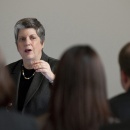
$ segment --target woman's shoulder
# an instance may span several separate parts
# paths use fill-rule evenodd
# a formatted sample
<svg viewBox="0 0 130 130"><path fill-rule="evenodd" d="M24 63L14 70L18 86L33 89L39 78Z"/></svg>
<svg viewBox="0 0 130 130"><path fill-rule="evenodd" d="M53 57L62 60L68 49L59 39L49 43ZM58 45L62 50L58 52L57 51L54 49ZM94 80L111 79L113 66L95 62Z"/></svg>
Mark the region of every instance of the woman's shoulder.
<svg viewBox="0 0 130 130"><path fill-rule="evenodd" d="M59 60L51 57L48 57L48 62L51 64L56 65L57 64Z"/></svg>
<svg viewBox="0 0 130 130"><path fill-rule="evenodd" d="M13 62L5 66L10 70L8 71L10 71L14 70L16 67L17 66L20 64L21 66L22 62L22 59L19 60L14 62Z"/></svg>
<svg viewBox="0 0 130 130"><path fill-rule="evenodd" d="M54 58L49 56L43 52L42 53L42 60L44 60L48 62L49 63L57 63L58 61L58 59Z"/></svg>
<svg viewBox="0 0 130 130"><path fill-rule="evenodd" d="M17 65L19 62L22 62L22 59L21 59L19 60L18 60L14 62L10 63L5 66L10 67Z"/></svg>

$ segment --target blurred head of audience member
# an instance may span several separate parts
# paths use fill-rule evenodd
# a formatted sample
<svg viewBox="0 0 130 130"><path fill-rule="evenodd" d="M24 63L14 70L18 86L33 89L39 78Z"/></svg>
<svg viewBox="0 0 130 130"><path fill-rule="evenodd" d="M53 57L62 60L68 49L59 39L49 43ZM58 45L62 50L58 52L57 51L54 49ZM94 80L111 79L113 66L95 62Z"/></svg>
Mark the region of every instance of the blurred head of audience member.
<svg viewBox="0 0 130 130"><path fill-rule="evenodd" d="M119 56L119 62L121 77L121 81L123 88L127 91L129 88L130 90L130 42L126 44L125 44L121 50L120 49Z"/></svg>
<svg viewBox="0 0 130 130"><path fill-rule="evenodd" d="M1 51L0 49L0 130L38 130L39 128L37 123L35 119L34 118L22 115L15 111L9 111L9 108L10 110L12 106L12 102L14 102L15 92L15 87L13 82L6 67L5 66L5 61Z"/></svg>
<svg viewBox="0 0 130 130"><path fill-rule="evenodd" d="M113 97L109 99L110 108L112 113L114 117L118 118L120 121L121 122L127 121L127 119L129 123L130 115L130 42L129 42L125 44L121 48L119 52L118 59L120 71L120 75L121 81L122 86L125 91L113 96ZM126 123L125 125L127 126ZM129 126L128 128L130 129ZM116 85L115 87L117 87Z"/></svg>
<svg viewBox="0 0 130 130"><path fill-rule="evenodd" d="M110 114L110 113L107 101L106 84L106 82L104 70L102 63L98 54L97 53L91 46L87 45L78 45L72 47L65 51L61 58L59 63L58 66L56 76L54 83L53 90L51 98L50 107L50 114L48 122L45 127L45 129L66 130L94 130L98 129L101 125L109 122Z"/></svg>
<svg viewBox="0 0 130 130"><path fill-rule="evenodd" d="M15 87L13 82L10 76L8 71L5 66L5 60L3 55L2 54L1 49L0 51L0 105L1 109L3 107L8 108L12 106L12 103L14 99L15 93Z"/></svg>

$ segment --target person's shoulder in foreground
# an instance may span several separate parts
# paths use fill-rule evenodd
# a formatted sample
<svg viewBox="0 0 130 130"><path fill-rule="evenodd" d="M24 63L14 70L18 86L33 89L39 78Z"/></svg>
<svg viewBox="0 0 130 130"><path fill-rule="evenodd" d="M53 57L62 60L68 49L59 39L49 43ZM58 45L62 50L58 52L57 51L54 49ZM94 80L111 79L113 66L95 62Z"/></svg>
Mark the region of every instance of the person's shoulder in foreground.
<svg viewBox="0 0 130 130"><path fill-rule="evenodd" d="M108 124L101 127L100 126L100 130L130 130L130 120L126 120L126 121L118 123Z"/></svg>
<svg viewBox="0 0 130 130"><path fill-rule="evenodd" d="M4 109L0 109L0 130L39 130L38 125L35 119L31 117L19 114L20 113L13 112L9 112Z"/></svg>

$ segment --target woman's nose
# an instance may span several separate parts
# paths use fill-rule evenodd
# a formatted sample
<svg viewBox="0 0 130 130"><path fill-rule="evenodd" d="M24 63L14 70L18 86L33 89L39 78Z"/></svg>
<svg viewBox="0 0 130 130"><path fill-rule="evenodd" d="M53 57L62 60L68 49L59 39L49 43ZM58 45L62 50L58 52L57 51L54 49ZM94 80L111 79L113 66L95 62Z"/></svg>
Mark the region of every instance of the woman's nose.
<svg viewBox="0 0 130 130"><path fill-rule="evenodd" d="M26 43L25 41L26 45L30 45L31 43L31 42L30 38L26 38Z"/></svg>

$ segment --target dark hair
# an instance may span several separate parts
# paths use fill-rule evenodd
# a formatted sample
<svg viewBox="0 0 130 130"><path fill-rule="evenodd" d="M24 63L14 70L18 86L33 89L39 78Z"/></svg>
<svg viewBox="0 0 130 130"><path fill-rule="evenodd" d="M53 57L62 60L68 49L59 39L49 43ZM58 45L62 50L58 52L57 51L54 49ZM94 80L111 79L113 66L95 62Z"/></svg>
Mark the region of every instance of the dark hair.
<svg viewBox="0 0 130 130"><path fill-rule="evenodd" d="M9 73L6 67L5 66L5 60L4 62L2 58L1 60L1 52L0 54L0 107L9 107L10 103L14 102L15 92L15 88L14 83L12 79L9 74Z"/></svg>
<svg viewBox="0 0 130 130"><path fill-rule="evenodd" d="M15 24L14 29L15 41L17 44L19 30L21 29L30 28L34 28L35 29L37 34L40 38L41 40L42 45L45 39L45 30L42 24L35 18L24 18L20 20Z"/></svg>
<svg viewBox="0 0 130 130"><path fill-rule="evenodd" d="M87 45L78 45L80 46L76 46L72 47L65 52L62 56L58 65L56 76L54 83L52 95L50 105L51 105L50 110L50 121L54 127L55 130L96 130L102 124L108 121L108 118L110 114L107 102L106 85L106 83L104 71L102 64L98 55L95 50L91 47Z"/></svg>
<svg viewBox="0 0 130 130"><path fill-rule="evenodd" d="M119 60L118 58L119 62L120 68L122 70L130 77L130 42L129 42L123 46L119 53Z"/></svg>

